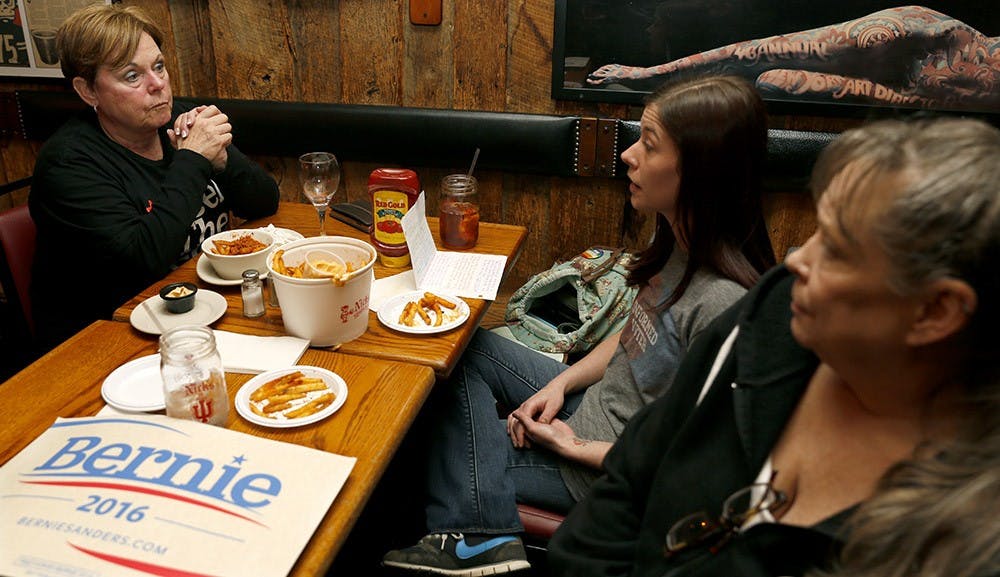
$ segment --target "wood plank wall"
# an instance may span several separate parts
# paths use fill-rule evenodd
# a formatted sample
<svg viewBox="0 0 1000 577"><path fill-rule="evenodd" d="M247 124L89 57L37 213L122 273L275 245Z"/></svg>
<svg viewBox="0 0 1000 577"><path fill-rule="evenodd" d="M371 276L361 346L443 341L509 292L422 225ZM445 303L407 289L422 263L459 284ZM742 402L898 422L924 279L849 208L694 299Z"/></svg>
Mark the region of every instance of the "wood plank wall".
<svg viewBox="0 0 1000 577"><path fill-rule="evenodd" d="M418 26L408 23L408 0L124 0L124 4L141 6L162 25L167 39L164 49L175 95L290 101L327 102L634 118L642 111L622 105L553 101L549 92L555 4L550 0L443 0L441 26ZM512 290L531 274L592 244L622 245L621 216L627 197L625 181L596 178L557 178L478 171L483 219L525 225L530 229L529 243L505 289ZM769 225L778 255L804 240L814 226L811 203L805 194L790 190L767 198ZM5 138L0 149L0 176L6 183L30 175L38 145ZM293 158L258 158L279 181L284 198L300 200ZM367 175L378 165L345 163L340 201L365 196ZM841 130L839 121L825 119L774 118L774 127ZM444 169L416 168L428 194L429 206L434 209L437 184L445 173L467 170L466 166ZM60 88L62 84L5 81L0 84L0 94L20 88ZM0 200L0 206L24 203L28 193L25 189Z"/></svg>

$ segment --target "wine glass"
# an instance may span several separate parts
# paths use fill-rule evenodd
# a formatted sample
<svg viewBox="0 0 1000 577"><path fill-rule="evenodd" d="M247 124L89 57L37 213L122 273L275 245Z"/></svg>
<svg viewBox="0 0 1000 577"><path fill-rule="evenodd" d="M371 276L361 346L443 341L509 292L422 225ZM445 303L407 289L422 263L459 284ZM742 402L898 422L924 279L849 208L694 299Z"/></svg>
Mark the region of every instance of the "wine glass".
<svg viewBox="0 0 1000 577"><path fill-rule="evenodd" d="M336 192L340 179L340 169L338 161L333 154L326 152L310 152L299 157L300 175L304 194L317 210L320 224L320 236L325 236L325 215L331 199Z"/></svg>

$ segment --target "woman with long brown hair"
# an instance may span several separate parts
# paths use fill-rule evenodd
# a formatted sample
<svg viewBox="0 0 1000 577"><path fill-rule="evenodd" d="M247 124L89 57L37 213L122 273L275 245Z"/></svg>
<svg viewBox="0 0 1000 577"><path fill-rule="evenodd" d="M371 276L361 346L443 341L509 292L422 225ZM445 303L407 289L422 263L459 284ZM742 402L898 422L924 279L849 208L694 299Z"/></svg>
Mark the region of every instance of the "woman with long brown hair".
<svg viewBox="0 0 1000 577"><path fill-rule="evenodd" d="M384 565L458 575L506 572L528 566L518 534L522 529L515 504L520 501L564 512L583 496L598 474L607 451L633 413L671 388L678 364L690 344L717 314L736 301L775 260L761 215L761 172L766 152L766 116L761 99L747 82L731 77L711 77L667 85L651 97L641 117L641 138L621 155L629 170L631 207L656 216L656 232L649 246L640 253L630 269L628 281L641 287L622 331L605 339L574 365L567 366L487 331L478 331L446 386L447 404L438 425L428 460L427 535L412 547L386 554ZM496 403L515 409L504 419L497 416Z"/></svg>

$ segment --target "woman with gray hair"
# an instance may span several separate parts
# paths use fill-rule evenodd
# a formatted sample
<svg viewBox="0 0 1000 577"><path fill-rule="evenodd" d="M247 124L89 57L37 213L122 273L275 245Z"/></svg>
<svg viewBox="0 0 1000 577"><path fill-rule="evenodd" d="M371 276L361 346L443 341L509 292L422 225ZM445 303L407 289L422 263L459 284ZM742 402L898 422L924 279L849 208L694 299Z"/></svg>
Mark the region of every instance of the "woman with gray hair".
<svg viewBox="0 0 1000 577"><path fill-rule="evenodd" d="M682 363L673 390L634 417L604 462L606 474L568 517L550 545L550 562L559 575L798 575L829 562L840 545L846 519L870 500L881 483L895 488L909 484L911 466L947 471L936 464L956 460L981 471L991 466L963 448L997 430L1000 418L995 401L1000 393L1000 359L990 332L1000 318L1000 131L976 120L942 119L916 122L884 121L847 132L823 152L814 171L819 230L705 332ZM947 546L944 537L923 542L926 547ZM971 506L995 507L995 500Z"/></svg>

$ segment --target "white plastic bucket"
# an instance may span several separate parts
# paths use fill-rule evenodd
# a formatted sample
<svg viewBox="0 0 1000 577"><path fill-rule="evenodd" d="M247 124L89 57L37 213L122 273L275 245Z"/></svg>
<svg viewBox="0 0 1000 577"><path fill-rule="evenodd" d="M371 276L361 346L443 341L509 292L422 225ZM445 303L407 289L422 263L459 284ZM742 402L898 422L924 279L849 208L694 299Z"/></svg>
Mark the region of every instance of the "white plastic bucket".
<svg viewBox="0 0 1000 577"><path fill-rule="evenodd" d="M356 272L340 287L328 278L297 278L277 273L274 268L274 253L268 259L267 265L281 310L285 330L291 335L309 340L311 346L322 347L332 346L353 340L366 332L369 320L369 298L374 275L372 270L376 256L375 248L363 241L348 237L332 236L320 236L293 241L280 247L285 265L291 267L303 262L308 251L319 248L339 254Z"/></svg>

